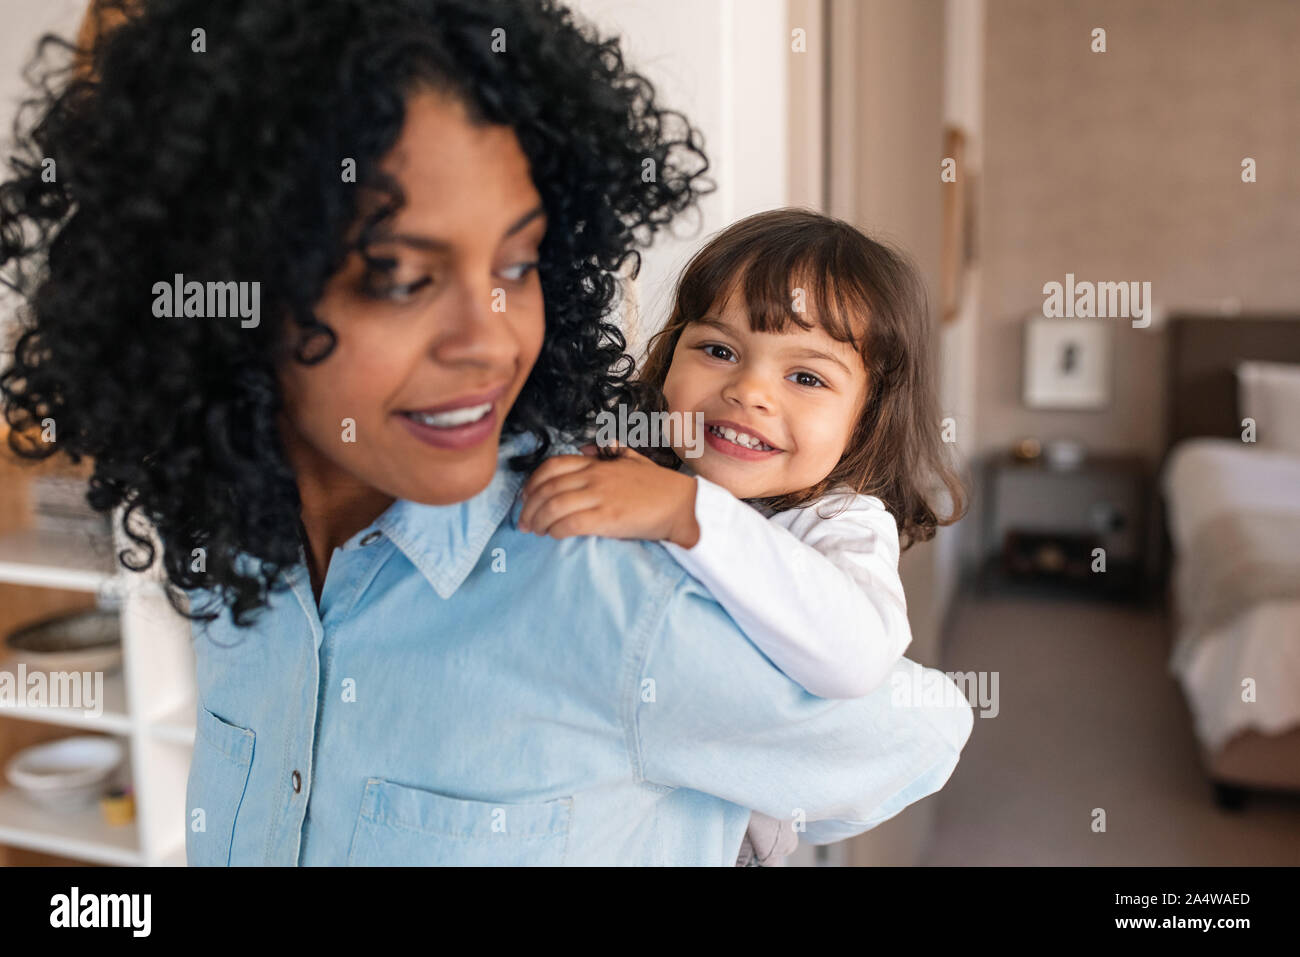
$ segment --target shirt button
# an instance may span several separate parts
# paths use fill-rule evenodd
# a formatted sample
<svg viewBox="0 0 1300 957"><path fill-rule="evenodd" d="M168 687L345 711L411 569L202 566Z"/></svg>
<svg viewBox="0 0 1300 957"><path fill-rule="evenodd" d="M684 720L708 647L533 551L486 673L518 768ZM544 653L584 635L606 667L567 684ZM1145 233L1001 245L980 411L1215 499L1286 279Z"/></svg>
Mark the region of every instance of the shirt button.
<svg viewBox="0 0 1300 957"><path fill-rule="evenodd" d="M365 546L369 545L378 540L382 534L380 531L372 531L363 537L360 541L360 545Z"/></svg>
<svg viewBox="0 0 1300 957"><path fill-rule="evenodd" d="M292 773L292 781L294 792L299 794L301 791L301 776L298 770L294 770Z"/></svg>

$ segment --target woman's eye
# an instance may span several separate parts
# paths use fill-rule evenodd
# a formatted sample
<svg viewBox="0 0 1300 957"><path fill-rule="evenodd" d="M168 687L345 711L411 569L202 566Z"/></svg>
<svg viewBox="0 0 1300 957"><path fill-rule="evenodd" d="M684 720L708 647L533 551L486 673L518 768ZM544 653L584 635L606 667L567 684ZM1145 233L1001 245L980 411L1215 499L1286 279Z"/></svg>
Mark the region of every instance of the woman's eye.
<svg viewBox="0 0 1300 957"><path fill-rule="evenodd" d="M432 282L432 277L426 275L408 283L398 283L393 281L393 275L397 270L397 261L392 259L369 259L367 263L367 268L362 285L363 293L369 298L395 302L404 302L413 297L415 293Z"/></svg>
<svg viewBox="0 0 1300 957"><path fill-rule="evenodd" d="M708 355L713 358L717 358L727 362L733 354L732 351L726 346L715 344L706 344L699 347ZM719 356L710 350L717 350L725 354Z"/></svg>
<svg viewBox="0 0 1300 957"><path fill-rule="evenodd" d="M790 376L796 378L797 384L815 387L825 387L826 384L818 377L810 373L804 372L796 372ZM802 381L804 380L812 380L810 381Z"/></svg>
<svg viewBox="0 0 1300 957"><path fill-rule="evenodd" d="M416 292L433 281L427 276L415 282L406 284L398 284L366 281L365 293L372 298L396 302L405 302L412 298Z"/></svg>
<svg viewBox="0 0 1300 957"><path fill-rule="evenodd" d="M516 275L506 275L506 278L512 281L520 281L531 271L538 268L540 262L536 261L515 264L509 269L518 271Z"/></svg>

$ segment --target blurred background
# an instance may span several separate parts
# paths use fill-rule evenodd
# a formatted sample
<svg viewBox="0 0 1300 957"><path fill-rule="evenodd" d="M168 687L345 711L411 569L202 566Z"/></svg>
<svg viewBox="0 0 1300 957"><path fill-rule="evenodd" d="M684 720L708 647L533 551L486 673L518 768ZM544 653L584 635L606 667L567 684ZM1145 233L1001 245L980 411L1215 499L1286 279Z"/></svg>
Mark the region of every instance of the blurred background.
<svg viewBox="0 0 1300 957"><path fill-rule="evenodd" d="M964 519L902 555L914 639L908 656L954 675L977 712L974 733L948 786L871 832L832 848L800 847L790 865L1271 865L1300 863L1300 117L1300 3L1287 0L573 0L579 14L623 38L626 55L703 133L717 191L648 252L619 317L635 350L666 320L675 275L707 238L741 216L780 206L814 207L906 249L925 272L936 341L944 435L969 482L972 507ZM38 817L0 790L0 863L168 861L182 835L175 786L183 793L186 703L165 669L132 672L133 646L184 671L183 640L141 612L127 637L118 724L100 729L126 738L138 831L124 830L92 807L77 818ZM51 612L99 607L112 570L49 545L58 504L33 473L4 463L0 505L0 627L6 632ZM7 29L0 39L0 129L6 133L34 39L47 28L74 35L85 4L58 0L4 0ZM0 758L70 730L42 714L0 714ZM58 575L83 560L98 579Z"/></svg>

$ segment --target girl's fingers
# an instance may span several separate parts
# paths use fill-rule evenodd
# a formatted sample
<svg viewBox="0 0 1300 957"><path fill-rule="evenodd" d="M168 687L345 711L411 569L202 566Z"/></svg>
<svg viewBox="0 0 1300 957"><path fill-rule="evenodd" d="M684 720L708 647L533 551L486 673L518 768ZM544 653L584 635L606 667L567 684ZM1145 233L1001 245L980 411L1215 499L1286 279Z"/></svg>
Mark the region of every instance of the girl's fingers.
<svg viewBox="0 0 1300 957"><path fill-rule="evenodd" d="M549 497L537 507L527 530L539 535L547 535L557 523L576 512L592 509L603 503L603 496L589 488L580 488L559 493Z"/></svg>
<svg viewBox="0 0 1300 957"><path fill-rule="evenodd" d="M621 457L645 461L649 461L646 457L634 449L627 446L621 446L615 439L608 447L618 451ZM589 444L581 447L580 450L585 456L596 456L598 447L595 445Z"/></svg>
<svg viewBox="0 0 1300 957"><path fill-rule="evenodd" d="M531 474L522 489L522 494L525 499L533 494L539 486L552 478L587 468L592 464L592 460L582 455L558 455L547 459L538 466Z"/></svg>
<svg viewBox="0 0 1300 957"><path fill-rule="evenodd" d="M552 524L547 533L556 540L566 537L600 534L601 530L600 511L597 507L573 512Z"/></svg>
<svg viewBox="0 0 1300 957"><path fill-rule="evenodd" d="M532 531L535 524L534 517L540 508L556 495L585 488L589 483L588 474L584 471L571 471L545 480L528 494L521 510L518 526L523 531Z"/></svg>

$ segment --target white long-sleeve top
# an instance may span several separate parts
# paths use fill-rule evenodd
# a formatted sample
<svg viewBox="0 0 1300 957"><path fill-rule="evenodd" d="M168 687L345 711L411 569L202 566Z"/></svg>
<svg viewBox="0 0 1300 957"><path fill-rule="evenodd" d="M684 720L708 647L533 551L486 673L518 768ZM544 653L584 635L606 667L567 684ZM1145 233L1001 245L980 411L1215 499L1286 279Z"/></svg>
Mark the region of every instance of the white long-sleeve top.
<svg viewBox="0 0 1300 957"><path fill-rule="evenodd" d="M850 698L863 696L882 683L912 640L905 597L898 571L900 549L896 522L879 498L842 487L806 506L767 516L704 477L696 475L695 515L701 538L690 550L664 541L667 551L714 596L742 630L777 667L811 693L826 698Z"/></svg>

